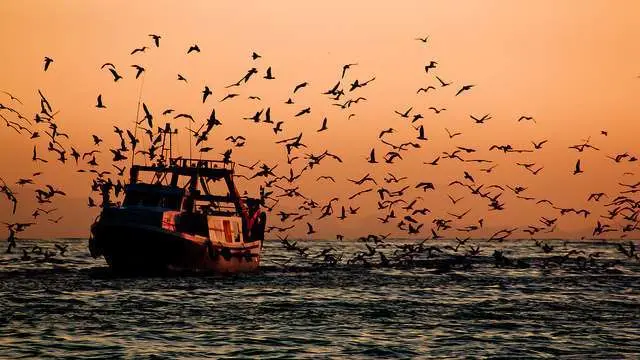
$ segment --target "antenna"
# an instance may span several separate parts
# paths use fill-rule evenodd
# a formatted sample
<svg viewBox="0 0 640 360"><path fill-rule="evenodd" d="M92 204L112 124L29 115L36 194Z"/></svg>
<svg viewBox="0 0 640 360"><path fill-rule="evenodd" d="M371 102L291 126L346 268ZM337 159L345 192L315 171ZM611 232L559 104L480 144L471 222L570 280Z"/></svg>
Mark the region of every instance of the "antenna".
<svg viewBox="0 0 640 360"><path fill-rule="evenodd" d="M191 121L189 121L189 133L188 138L189 136L189 157L191 160L192 156L192 141L191 136L192 132L191 127Z"/></svg>
<svg viewBox="0 0 640 360"><path fill-rule="evenodd" d="M167 122L164 129L159 129L159 133L163 133L162 145L160 157L164 160L166 157L166 153L168 153L168 159L170 163L172 156L172 135L178 133L177 129L171 129L170 123ZM167 139L167 135L169 135L169 145L167 148L166 143Z"/></svg>

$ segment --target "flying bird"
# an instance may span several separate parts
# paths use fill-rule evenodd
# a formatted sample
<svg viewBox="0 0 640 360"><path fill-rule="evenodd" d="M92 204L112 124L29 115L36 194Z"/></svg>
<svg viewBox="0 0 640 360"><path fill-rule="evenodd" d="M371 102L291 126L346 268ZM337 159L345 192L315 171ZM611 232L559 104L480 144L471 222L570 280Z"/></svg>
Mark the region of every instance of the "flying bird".
<svg viewBox="0 0 640 360"><path fill-rule="evenodd" d="M422 125L420 125L418 129L419 134L417 138L419 140L427 140L427 138L425 136L424 130L424 126Z"/></svg>
<svg viewBox="0 0 640 360"><path fill-rule="evenodd" d="M440 78L437 75L436 78L440 83L441 85L441 87L445 87L451 84L451 82L448 82L448 83L444 81Z"/></svg>
<svg viewBox="0 0 640 360"><path fill-rule="evenodd" d="M485 124L483 123L487 120L493 119L492 118L490 114L486 114L481 117L482 118L477 118L472 115L469 116L474 120L476 124Z"/></svg>
<svg viewBox="0 0 640 360"><path fill-rule="evenodd" d="M269 67L268 67L266 71L266 75L262 78L269 80L275 79L272 74L272 70L271 66Z"/></svg>
<svg viewBox="0 0 640 360"><path fill-rule="evenodd" d="M139 65L132 65L130 66L136 69L136 74L135 78L138 79L141 74L145 71L145 68Z"/></svg>
<svg viewBox="0 0 640 360"><path fill-rule="evenodd" d="M461 87L455 95L456 96L460 95L462 92L467 91L474 87L476 85L465 85Z"/></svg>
<svg viewBox="0 0 640 360"><path fill-rule="evenodd" d="M105 107L102 101L102 96L100 93L97 98L97 102L96 107L99 108L106 108L106 105Z"/></svg>
<svg viewBox="0 0 640 360"><path fill-rule="evenodd" d="M573 175L576 175L584 172L583 171L581 168L581 163L580 159L578 159L575 165L575 168L573 172Z"/></svg>
<svg viewBox="0 0 640 360"><path fill-rule="evenodd" d="M210 87L206 86L205 87L202 93L203 93L203 99L202 101L204 104L208 96L212 94L212 91L208 88Z"/></svg>
<svg viewBox="0 0 640 360"><path fill-rule="evenodd" d="M50 65L53 61L53 59L49 57L45 57L44 60L44 71L47 71Z"/></svg>
<svg viewBox="0 0 640 360"><path fill-rule="evenodd" d="M429 86L425 88L422 87L418 89L416 93L417 93L417 94L421 92L421 91L427 93L429 89L435 90L435 87L433 86Z"/></svg>
<svg viewBox="0 0 640 360"><path fill-rule="evenodd" d="M344 78L346 71L352 67L353 66L357 65L357 63L349 63L351 64L347 64L343 65L342 69L342 73L341 78Z"/></svg>
<svg viewBox="0 0 640 360"><path fill-rule="evenodd" d="M195 121L191 115L190 114L182 113L175 116L174 115L174 119L182 118L186 118L192 121Z"/></svg>
<svg viewBox="0 0 640 360"><path fill-rule="evenodd" d="M116 82L121 79L124 78L118 74L114 68L110 68L108 69L112 75L114 79L114 82Z"/></svg>
<svg viewBox="0 0 640 360"><path fill-rule="evenodd" d="M302 82L304 83L301 83L295 86L295 89L294 87L293 93L296 93L298 90L303 88L307 86L309 84L306 82Z"/></svg>
<svg viewBox="0 0 640 360"><path fill-rule="evenodd" d="M404 118L408 118L410 111L411 113L412 107L410 107L404 113L396 110L394 110L394 112Z"/></svg>
<svg viewBox="0 0 640 360"><path fill-rule="evenodd" d="M532 141L532 145L533 144L535 149L542 149L542 147L544 144L548 142L548 140L545 140L541 141L537 143Z"/></svg>
<svg viewBox="0 0 640 360"><path fill-rule="evenodd" d="M306 107L308 108L305 108L299 111L299 112L294 116L297 117L301 116L305 114L310 114L310 109L311 111L310 107Z"/></svg>
<svg viewBox="0 0 640 360"><path fill-rule="evenodd" d="M462 135L462 133L460 132L451 133L446 127L445 130L447 133L450 139L454 138L455 136Z"/></svg>
<svg viewBox="0 0 640 360"><path fill-rule="evenodd" d="M429 69L433 69L436 68L436 67L438 63L434 61L430 61L430 63L429 64L425 66L425 72L428 73Z"/></svg>
<svg viewBox="0 0 640 360"><path fill-rule="evenodd" d="M323 131L328 130L327 123L327 119L326 116L323 120L321 128L318 130L316 131L319 132Z"/></svg>
<svg viewBox="0 0 640 360"><path fill-rule="evenodd" d="M45 159L40 158L37 156L36 147L34 144L33 150L32 161L40 161L44 163L45 163L49 162Z"/></svg>
<svg viewBox="0 0 640 360"><path fill-rule="evenodd" d="M92 135L93 141L94 141L94 145L99 145L103 140L96 135Z"/></svg>
<svg viewBox="0 0 640 360"><path fill-rule="evenodd" d="M147 48L147 46L142 46L144 47L134 49L131 53L131 55L133 55L139 52L144 52Z"/></svg>
<svg viewBox="0 0 640 360"><path fill-rule="evenodd" d="M154 34L149 34L149 35L153 40L155 44L156 47L159 47L161 36Z"/></svg>
<svg viewBox="0 0 640 360"><path fill-rule="evenodd" d="M313 228L312 224L311 224L307 222L308 232L307 230L307 235L310 235L315 233L316 232Z"/></svg>
<svg viewBox="0 0 640 360"><path fill-rule="evenodd" d="M368 158L367 159L369 163L377 163L375 156L375 150L373 147Z"/></svg>
<svg viewBox="0 0 640 360"><path fill-rule="evenodd" d="M219 101L221 102L225 101L225 100L234 98L235 97L240 95L236 93L231 93L229 94L228 94L223 98Z"/></svg>

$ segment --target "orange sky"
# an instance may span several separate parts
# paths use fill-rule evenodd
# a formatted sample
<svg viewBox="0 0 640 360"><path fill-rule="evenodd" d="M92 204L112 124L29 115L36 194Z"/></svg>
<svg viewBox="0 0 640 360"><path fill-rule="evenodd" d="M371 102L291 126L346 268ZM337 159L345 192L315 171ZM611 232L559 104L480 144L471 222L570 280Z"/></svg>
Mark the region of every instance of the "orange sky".
<svg viewBox="0 0 640 360"><path fill-rule="evenodd" d="M100 134L107 146L118 146L111 127L131 128L142 80L134 80L133 63L146 67L142 100L151 107L159 126L171 118L160 116L166 107L192 114L201 124L214 106L224 125L211 136L212 156L229 148L225 136L243 134L248 138L246 147L234 149L234 159L244 164L262 160L288 174L284 150L273 141L303 132L308 151L317 154L327 149L343 157L343 165L327 160L300 179L301 192L323 205L333 196L341 197L340 205L362 206L361 213L342 222L334 219L316 221L319 212L304 220L316 224L319 238L341 232L350 237L376 231L402 235L393 224L379 225L373 192L349 203L348 196L362 189L346 181L371 173L381 185L385 172L409 176L408 186L425 180L436 184L436 193L411 192L425 197L416 207L428 207L434 214L422 218L426 237L433 218L473 209L459 227L485 217L489 229L537 223L538 216L558 216L557 211L515 198L513 193L504 193L507 211L487 214L486 202L475 199L464 189L446 186L450 181L462 179L464 170L473 174L478 184L521 185L530 188L521 195L551 199L561 206L591 208L595 214L586 220L569 214L561 219L560 228L573 237L584 233L577 230L591 229L603 205L585 202L590 192L603 191L615 196L618 182L634 183L640 180L639 162L615 164L604 156L626 152L640 157L640 147L637 142L640 80L640 29L637 25L638 1L504 1L498 1L302 2L199 2L115 1L107 3L71 1L2 2L3 55L0 59L0 90L10 91L25 103L22 107L0 93L0 103L13 106L31 120L39 108L37 89L42 89L58 113L56 122L79 151L93 150L90 133ZM23 236L86 236L97 209L86 209L89 176L75 172L75 164L62 165L46 152L47 136L34 141L0 125L0 174L20 196L18 220L27 220L34 207L33 186L21 188L13 183L39 169L45 173L37 182L56 184L69 195L53 204L65 218L55 227L43 220ZM392 127L397 131L385 138L395 144L416 139L417 132L393 111L411 107L422 114L428 140L419 149L403 153L402 162L371 165L364 160L373 146L381 159L386 149L377 139L380 130ZM376 77L375 81L342 99L363 96L368 99L344 111L320 94L339 81L342 64L358 62L347 74L348 82ZM442 160L437 168L422 164L458 146L478 148L477 158L488 158L500 165L489 175L479 171L484 165ZM257 125L241 119L271 105L273 118L285 121L284 133L276 137L268 124ZM541 151L524 155L487 152L489 145L511 143L517 148L531 148L531 141L550 140ZM439 63L433 72L453 85L417 96L416 89L439 83L423 67L432 59ZM181 131L176 149L185 154L189 147L185 121L170 120ZM223 87L240 79L251 66L261 72L245 86L229 89ZM578 152L566 148L588 137L601 151ZM33 143L51 162L37 166L30 161ZM116 84L101 64L112 61L124 79ZM535 177L514 163L533 162L545 168ZM0 199L0 220L11 221L9 204L4 198ZM493 114L486 125L475 125L468 115ZM316 177L327 174L335 175L337 183L315 184ZM462 84L476 84L475 88L460 97L453 96ZM574 177L571 173L577 158L581 158L585 173ZM207 84L214 94L203 106L200 93ZM241 187L254 193L259 183L238 181ZM149 32L162 35L160 48L153 47ZM520 114L534 116L537 123L517 123ZM55 59L48 72L42 71L44 55ZM312 114L294 119L294 113L309 105ZM292 97L293 87L305 80L310 85ZM329 120L329 131L316 133L325 115ZM186 56L187 48L197 43L203 52ZM95 109L96 95L101 94L107 109ZM277 80L260 79L270 65ZM443 128L464 133L451 141ZM446 194L466 198L453 207ZM219 103L229 91L242 94L234 99ZM431 106L448 108L440 116L427 109ZM299 203L284 203L278 210L293 210ZM132 49L147 45L146 53L130 55ZM293 234L303 235L306 230L303 221ZM255 62L249 58L252 50L263 56ZM183 74L190 83L176 82L177 73ZM426 45L413 38L430 35ZM248 95L260 95L261 101L247 100ZM104 170L113 170L104 157ZM296 173L304 163L298 161L294 166ZM281 225L274 215L269 224ZM295 105L282 103L291 96ZM599 135L605 128L610 136Z"/></svg>

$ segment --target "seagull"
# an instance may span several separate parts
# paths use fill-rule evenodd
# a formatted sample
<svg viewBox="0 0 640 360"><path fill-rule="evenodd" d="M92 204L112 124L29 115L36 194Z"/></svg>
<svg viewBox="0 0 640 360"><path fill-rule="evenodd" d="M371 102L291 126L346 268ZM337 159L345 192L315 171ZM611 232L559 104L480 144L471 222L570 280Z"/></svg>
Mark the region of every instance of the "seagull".
<svg viewBox="0 0 640 360"><path fill-rule="evenodd" d="M313 228L312 224L311 224L307 222L308 229L307 234L308 235L314 234L316 232Z"/></svg>
<svg viewBox="0 0 640 360"><path fill-rule="evenodd" d="M56 224L61 220L62 220L63 216L61 216L55 219L46 219L49 221L53 223L57 223Z"/></svg>
<svg viewBox="0 0 640 360"><path fill-rule="evenodd" d="M92 134L93 140L95 145L99 145L103 140L98 137L99 136L93 135Z"/></svg>
<svg viewBox="0 0 640 360"><path fill-rule="evenodd" d="M351 64L347 64L343 65L342 69L342 73L341 78L344 78L346 71L352 67L350 66L354 66L358 64L356 63L349 63Z"/></svg>
<svg viewBox="0 0 640 360"><path fill-rule="evenodd" d="M147 48L147 46L142 46L144 47L134 49L131 53L131 55L133 55L139 52L144 52Z"/></svg>
<svg viewBox="0 0 640 360"><path fill-rule="evenodd" d="M102 99L102 95L100 95L102 94L98 95L97 99L97 103L96 107L99 108L105 108L107 107L103 105Z"/></svg>
<svg viewBox="0 0 640 360"><path fill-rule="evenodd" d="M441 87L445 87L451 84L451 82L448 83L444 81L440 78L437 75L436 78L440 83L441 85Z"/></svg>
<svg viewBox="0 0 640 360"><path fill-rule="evenodd" d="M294 116L297 117L301 116L305 114L310 114L310 109L311 111L310 107L306 107L308 108L305 108L299 111L299 112Z"/></svg>
<svg viewBox="0 0 640 360"><path fill-rule="evenodd" d="M467 91L474 87L476 85L465 85L454 95L456 96L460 95L462 92Z"/></svg>
<svg viewBox="0 0 640 360"><path fill-rule="evenodd" d="M212 94L212 91L208 88L210 87L206 86L205 87L202 93L203 93L203 99L202 101L204 104L208 96Z"/></svg>
<svg viewBox="0 0 640 360"><path fill-rule="evenodd" d="M159 47L159 43L161 38L161 36L154 34L149 34L149 35L153 40L155 44L156 47Z"/></svg>
<svg viewBox="0 0 640 360"><path fill-rule="evenodd" d="M532 145L533 144L535 149L541 149L543 145L547 142L548 142L548 140L545 140L541 141L537 143L532 141Z"/></svg>
<svg viewBox="0 0 640 360"><path fill-rule="evenodd" d="M423 38L417 37L419 38L415 38L415 40L418 40L424 43L426 43L428 41L429 37L430 36L427 36Z"/></svg>
<svg viewBox="0 0 640 360"><path fill-rule="evenodd" d="M141 74L145 71L145 68L139 65L131 65L131 67L135 68L137 70L135 78L138 79Z"/></svg>
<svg viewBox="0 0 640 360"><path fill-rule="evenodd" d="M454 138L455 136L462 135L462 133L460 132L451 133L446 127L445 130L447 133L450 139Z"/></svg>
<svg viewBox="0 0 640 360"><path fill-rule="evenodd" d="M430 63L429 64L425 66L425 72L428 73L429 69L434 69L438 63L434 61L430 61Z"/></svg>
<svg viewBox="0 0 640 360"><path fill-rule="evenodd" d="M394 112L404 118L408 118L408 116L412 109L412 107L411 107L408 109L403 113L396 110L394 110Z"/></svg>
<svg viewBox="0 0 640 360"><path fill-rule="evenodd" d="M33 150L32 160L38 162L36 161L41 161L41 162L45 163L49 162L45 159L39 158L37 155L36 149L36 145L34 145Z"/></svg>
<svg viewBox="0 0 640 360"><path fill-rule="evenodd" d="M482 124L487 120L493 119L492 118L490 114L486 114L481 117L482 118L477 118L472 115L469 116L476 122L474 123L481 124Z"/></svg>
<svg viewBox="0 0 640 360"><path fill-rule="evenodd" d="M231 94L227 94L224 98L219 101L222 102L228 99L231 99L237 96L239 96L239 94L235 93L229 93Z"/></svg>
<svg viewBox="0 0 640 360"><path fill-rule="evenodd" d="M579 174L584 172L583 171L581 168L581 163L580 159L578 159L575 165L575 170L574 168L573 175Z"/></svg>
<svg viewBox="0 0 640 360"><path fill-rule="evenodd" d="M519 117L521 118L518 119L518 123L519 122L523 120L530 120L534 122L535 123L536 123L535 119L533 117L529 116L523 116L525 115Z"/></svg>
<svg viewBox="0 0 640 360"><path fill-rule="evenodd" d="M370 155L367 159L369 163L377 163L376 159L375 158L375 149L372 148Z"/></svg>
<svg viewBox="0 0 640 360"><path fill-rule="evenodd" d="M192 52L198 52L199 54L200 50L199 45L195 44L193 45L188 49L187 54L191 53Z"/></svg>
<svg viewBox="0 0 640 360"><path fill-rule="evenodd" d="M301 83L295 86L293 93L295 93L300 89L305 87L309 84L306 82L302 82L304 83Z"/></svg>
<svg viewBox="0 0 640 360"><path fill-rule="evenodd" d="M114 68L109 68L109 70L114 78L114 82L116 82L121 79L122 79L122 76L119 75Z"/></svg>
<svg viewBox="0 0 640 360"><path fill-rule="evenodd" d="M45 57L44 60L44 71L47 71L50 65L53 61L53 59L49 57Z"/></svg>
<svg viewBox="0 0 640 360"><path fill-rule="evenodd" d="M266 79L271 80L276 78L272 76L272 70L271 66L267 68L266 73L266 75L262 78Z"/></svg>
<svg viewBox="0 0 640 360"><path fill-rule="evenodd" d="M382 130L379 135L379 139L386 134L390 134L394 133L395 130L392 128L387 128L389 129Z"/></svg>
<svg viewBox="0 0 640 360"><path fill-rule="evenodd" d="M21 104L24 104L21 101L21 100L14 96L10 93L6 91L0 91L2 92L9 96L12 101L15 101Z"/></svg>
<svg viewBox="0 0 640 360"><path fill-rule="evenodd" d="M316 131L319 132L323 131L328 130L327 123L327 119L326 116L323 120L321 128L318 130Z"/></svg>
<svg viewBox="0 0 640 360"><path fill-rule="evenodd" d="M182 113L175 116L174 115L174 119L182 118L186 118L192 121L192 122L195 121L191 115L190 114Z"/></svg>
<svg viewBox="0 0 640 360"><path fill-rule="evenodd" d="M422 87L418 89L416 93L418 94L419 93L422 91L426 93L431 89L433 90L437 89L433 86L429 86L426 88L422 88Z"/></svg>

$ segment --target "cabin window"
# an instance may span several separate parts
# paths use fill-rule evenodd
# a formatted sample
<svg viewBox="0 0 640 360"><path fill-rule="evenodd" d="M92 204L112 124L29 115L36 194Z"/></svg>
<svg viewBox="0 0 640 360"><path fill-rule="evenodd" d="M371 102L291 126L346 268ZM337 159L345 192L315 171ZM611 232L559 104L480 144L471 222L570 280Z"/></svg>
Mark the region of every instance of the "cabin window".
<svg viewBox="0 0 640 360"><path fill-rule="evenodd" d="M174 210L178 210L179 208L181 197L176 195L165 195L151 192L147 193L136 191L130 191L127 195L124 201L124 206L136 206L159 207Z"/></svg>

